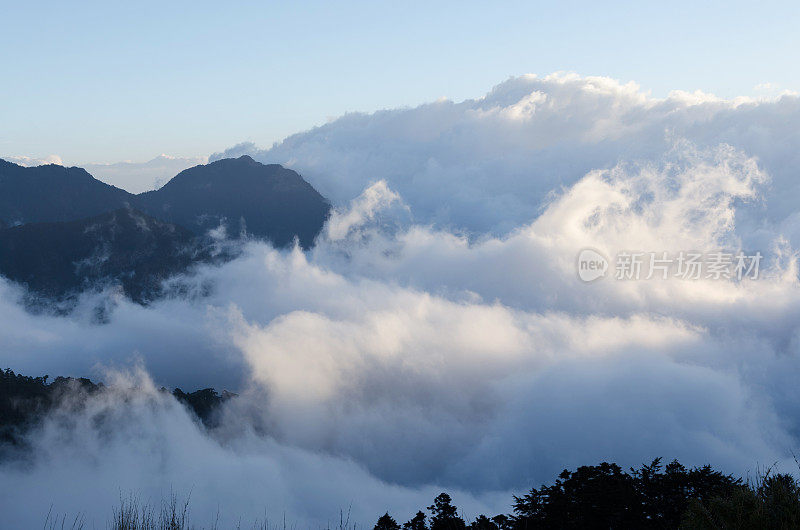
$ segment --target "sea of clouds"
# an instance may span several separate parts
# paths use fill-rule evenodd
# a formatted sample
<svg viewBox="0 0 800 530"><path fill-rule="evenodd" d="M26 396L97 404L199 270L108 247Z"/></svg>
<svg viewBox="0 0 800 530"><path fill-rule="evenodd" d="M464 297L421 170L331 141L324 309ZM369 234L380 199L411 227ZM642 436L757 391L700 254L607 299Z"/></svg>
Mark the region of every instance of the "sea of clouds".
<svg viewBox="0 0 800 530"><path fill-rule="evenodd" d="M105 523L121 493L155 501L171 491L191 496L192 516L199 523L267 518L311 527L337 523L341 510L367 526L387 509L403 522L445 490L468 517L510 511L511 495L553 479L561 469L608 460L629 466L661 457L746 475L764 466L796 471L793 456L800 442L798 248L800 235L800 99L791 93L765 100L723 100L706 94L675 92L665 99L653 99L632 84L561 74L509 79L480 99L345 116L264 150L243 143L211 158L242 155L295 168L334 203L336 209L312 251L278 250L259 242L247 242L236 260L172 280L183 293L142 308L112 293L86 294L70 316L31 314L21 305L22 288L0 280L0 339L3 363L23 374L91 376L111 384L78 412L58 411L29 436L30 449L23 458L0 463L0 494L5 518L21 527L40 524L49 509ZM619 252L760 251L764 256L758 279L579 280L575 256L589 246L612 258ZM211 386L241 394L224 408L220 427L206 432L176 401L156 390L161 384L188 390ZM97 304L106 307L108 323L95 322Z"/></svg>

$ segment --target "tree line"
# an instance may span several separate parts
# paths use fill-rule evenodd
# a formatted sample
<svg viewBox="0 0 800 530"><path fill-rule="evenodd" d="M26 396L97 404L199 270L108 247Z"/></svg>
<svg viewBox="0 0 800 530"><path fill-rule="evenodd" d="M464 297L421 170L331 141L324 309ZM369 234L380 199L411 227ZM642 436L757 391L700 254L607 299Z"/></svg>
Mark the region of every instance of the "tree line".
<svg viewBox="0 0 800 530"><path fill-rule="evenodd" d="M575 471L564 470L552 484L534 488L510 501L511 513L494 515L481 514L471 521L465 519L446 492L438 495L429 506L401 525L388 511L377 520L373 530L516 530L553 529L655 529L678 528L727 529L800 528L800 485L794 476L766 470L753 480L746 481L713 469L710 465L688 469L676 460L664 465L660 458L648 464L626 470L614 463L578 467ZM52 408L59 405L65 394L87 396L102 389L103 385L86 379L37 377L22 376L8 369L0 372L0 460L5 448L13 447L25 440L22 434ZM217 407L236 394L205 389L190 393L162 388L180 401L208 427L214 427ZM145 528L136 525L114 528Z"/></svg>
<svg viewBox="0 0 800 530"><path fill-rule="evenodd" d="M460 515L448 493L441 493L425 511L418 511L414 517L401 525L387 512L377 520L373 530L506 530L573 529L793 529L800 528L800 484L791 474L775 474L768 470L751 483L714 470L709 465L688 469L675 460L664 466L659 458L648 464L626 471L613 462L581 467L574 471L564 470L552 485L544 485L512 499L512 513L492 516L480 515L469 523Z"/></svg>

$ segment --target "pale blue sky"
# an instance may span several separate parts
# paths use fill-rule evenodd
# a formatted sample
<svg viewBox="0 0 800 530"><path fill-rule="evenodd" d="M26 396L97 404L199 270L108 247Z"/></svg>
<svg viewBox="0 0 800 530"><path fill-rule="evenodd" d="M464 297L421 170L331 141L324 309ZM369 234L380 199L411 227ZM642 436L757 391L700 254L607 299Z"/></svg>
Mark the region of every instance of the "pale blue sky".
<svg viewBox="0 0 800 530"><path fill-rule="evenodd" d="M800 90L800 5L795 2L689 2L610 4L603 2L352 2L238 3L230 6L222 2L56 2L0 2L0 156L32 156L59 155L69 164L149 159L162 152L180 156L206 155L247 139L263 146L347 112L413 105L443 97L458 100L479 96L509 76L530 73L545 74L560 70L632 80L659 97L673 89L702 90L723 96L752 95L756 84L768 82L785 89Z"/></svg>

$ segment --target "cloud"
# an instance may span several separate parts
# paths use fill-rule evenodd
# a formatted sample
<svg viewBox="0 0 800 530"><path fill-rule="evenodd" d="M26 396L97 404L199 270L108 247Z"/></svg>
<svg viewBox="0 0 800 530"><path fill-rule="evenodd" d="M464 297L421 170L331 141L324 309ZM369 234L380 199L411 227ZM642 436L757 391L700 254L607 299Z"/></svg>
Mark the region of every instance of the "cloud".
<svg viewBox="0 0 800 530"><path fill-rule="evenodd" d="M385 181L380 181L368 187L358 198L352 201L346 210L334 210L326 225L326 235L328 240L337 241L344 239L354 227L359 227L369 221L373 221L378 213L398 204L404 206L399 195L388 188Z"/></svg>
<svg viewBox="0 0 800 530"><path fill-rule="evenodd" d="M791 471L800 428L797 392L800 303L797 262L797 211L790 165L796 156L797 100L785 96L776 100L725 100L702 94L675 93L662 100L652 99L635 86L606 79L561 75L510 79L482 99L343 117L323 127L294 136L257 157L292 164L335 201L336 211L313 250L278 250L259 242L246 242L238 259L170 280L176 295L143 308L109 293L85 295L71 315L32 314L20 306L21 288L0 280L0 337L4 363L23 373L90 375L117 383L66 422L61 411L30 436L30 461L1 464L0 472L13 517L23 526L39 523L51 502L60 511L83 511L101 522L122 488L153 499L173 487L196 498L198 524L212 519L216 507L245 519L284 513L299 524L322 525L351 504L358 524L370 524L387 509L403 521L445 489L468 514L508 512L510 495L550 480L563 468L609 460L628 467L660 457L745 474L766 462ZM760 279L624 280L607 277L587 285L576 275L576 255L589 246L611 258L621 251L659 252L760 250L765 256ZM173 400L153 389L162 384L192 389L211 385L241 393L225 407L220 428L204 433ZM147 370L114 380L106 370L134 365ZM105 307L109 322L99 326L93 317L98 306ZM69 489L76 476L93 478Z"/></svg>
<svg viewBox="0 0 800 530"><path fill-rule="evenodd" d="M159 188L177 174L184 170L207 162L207 157L176 157L163 154L149 161L140 163L127 161L112 163L90 163L82 166L97 179L121 188L132 193L139 193Z"/></svg>
<svg viewBox="0 0 800 530"><path fill-rule="evenodd" d="M52 154L43 158L39 158L24 156L6 156L0 157L5 160L22 166L29 167L52 164L63 165L63 162L60 156Z"/></svg>
<svg viewBox="0 0 800 530"><path fill-rule="evenodd" d="M239 522L248 525L265 518L273 525L284 519L291 526L323 526L335 521L341 511L355 521L371 520L373 506L386 506L407 517L440 492L433 486L411 489L382 482L352 461L298 449L249 433L229 442L209 436L170 395L159 393L145 374L135 372L111 374L114 386L84 400L82 405L57 410L30 438L32 458L0 469L0 492L4 500L3 523L14 528L27 528L42 522L50 509L55 514L79 515L91 525L110 521L110 509L131 492L141 501L157 507L163 498L173 493L190 501L190 517L199 524L211 525L216 519L221 527L235 527ZM495 496L480 498L461 492L460 498L469 511L481 511L498 502Z"/></svg>
<svg viewBox="0 0 800 530"><path fill-rule="evenodd" d="M210 158L250 154L260 161L285 164L300 172L322 193L343 206L371 183L381 179L402 196L418 222L500 236L538 217L551 192L578 182L590 170L614 168L619 162L641 159L653 160L671 150L676 138L687 140L702 149L727 144L755 158L773 179L773 187L765 193L772 205L767 216L778 224L796 211L789 197L798 196L796 169L800 164L800 134L795 126L800 118L800 97L786 94L764 99L740 98L727 100L706 94L674 91L665 99L651 98L636 85L601 77L581 77L574 74L556 74L540 77L530 75L508 79L483 97L461 102L439 101L412 108L379 111L371 114L351 113L325 125L291 136L271 148L261 150L252 144L242 144Z"/></svg>

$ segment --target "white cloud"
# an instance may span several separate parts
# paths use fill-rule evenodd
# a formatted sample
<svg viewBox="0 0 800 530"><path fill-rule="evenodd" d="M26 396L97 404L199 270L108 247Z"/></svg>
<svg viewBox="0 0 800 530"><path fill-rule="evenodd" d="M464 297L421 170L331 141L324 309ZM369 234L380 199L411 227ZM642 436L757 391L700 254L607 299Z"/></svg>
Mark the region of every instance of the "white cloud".
<svg viewBox="0 0 800 530"><path fill-rule="evenodd" d="M344 117L256 155L271 161L289 161L336 202L337 210L313 251L279 250L249 242L240 258L219 267L200 267L195 276L176 279L189 293L144 308L110 296L87 296L69 318L26 313L17 302L18 288L0 281L0 337L4 363L24 373L87 375L98 367L143 363L157 384L236 389L243 395L226 409L222 428L206 435L171 400L157 394L145 375L133 377L144 390L131 393L128 383L94 400L73 429L55 420L31 437L34 460L24 472L6 463L0 469L14 520L37 525L51 501L59 511L84 510L96 520L108 513L119 487L153 497L170 488L193 489L200 524L212 518L215 507L253 520L267 510L313 526L334 518L351 503L359 524L370 524L387 509L404 521L444 488L470 513L507 511L511 493L548 481L562 468L608 460L634 466L660 456L745 474L766 461L791 470L800 426L797 393L800 305L797 271L798 212L792 166L797 157L798 101L787 96L775 101L727 101L701 94L674 94L663 100L652 99L635 86L606 79L561 75L512 79L479 100ZM576 254L587 246L611 256L624 249L647 251L759 249L767 256L758 281L671 280L580 282L575 271ZM110 308L109 324L92 323L93 308L101 302ZM90 423L97 409L110 411L108 424ZM77 476L93 476L78 488L63 487Z"/></svg>
<svg viewBox="0 0 800 530"><path fill-rule="evenodd" d="M779 223L795 210L790 198L799 193L796 168L800 166L800 135L796 126L800 116L800 97L786 95L765 99L738 98L727 100L703 93L675 91L664 99L651 98L634 83L623 84L610 78L555 74L544 77L524 76L507 80L483 97L458 103L442 101L413 108L381 111L370 114L352 113L309 131L291 136L279 144L261 151L254 144L242 144L210 158L250 154L261 161L285 164L295 169L338 205L346 204L372 182L382 180L402 196L419 222L501 235L537 217L552 190L575 183L591 170L613 168L619 161L656 158L672 149L676 138L688 140L700 148L712 148L724 142L755 158L773 178L773 187L765 194L772 203L769 220Z"/></svg>
<svg viewBox="0 0 800 530"><path fill-rule="evenodd" d="M326 235L328 240L335 241L343 240L353 228L358 227L369 221L373 221L380 211L385 210L391 206L402 202L400 196L388 188L385 181L379 181L369 187L357 198L352 201L348 208L342 211L334 209L326 225Z"/></svg>
<svg viewBox="0 0 800 530"><path fill-rule="evenodd" d="M176 157L163 154L148 161L139 163L128 161L113 163L90 163L82 166L97 179L121 188L132 193L139 193L159 188L177 174L184 170L207 162L207 157Z"/></svg>
<svg viewBox="0 0 800 530"><path fill-rule="evenodd" d="M247 526L266 517L271 526L286 518L287 525L304 527L323 526L334 521L342 509L354 521L371 520L373 506L386 506L407 518L439 492L434 485L415 490L379 481L355 462L318 453L301 450L249 433L228 441L210 437L172 397L159 393L145 374L137 373L115 375L113 388L88 398L84 407L59 410L31 438L33 459L17 465L5 465L1 471L0 492L4 502L4 524L16 528L29 528L42 523L49 510L58 515L82 516L90 527L110 520L110 509L131 492L142 502L158 506L162 499L173 492L190 502L190 516L197 524L210 525L218 518L219 526L230 529L240 523ZM480 497L455 491L470 511L480 511L499 503L495 495Z"/></svg>
<svg viewBox="0 0 800 530"><path fill-rule="evenodd" d="M63 165L63 162L60 156L52 154L42 158L24 156L4 156L0 157L5 160L22 166L29 167L52 164L59 165Z"/></svg>

